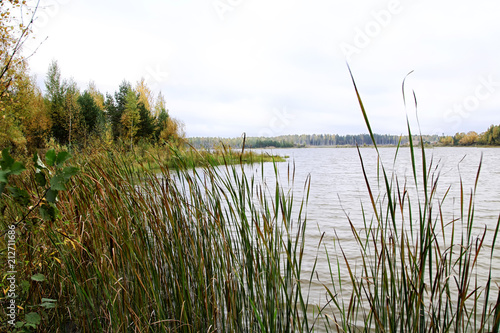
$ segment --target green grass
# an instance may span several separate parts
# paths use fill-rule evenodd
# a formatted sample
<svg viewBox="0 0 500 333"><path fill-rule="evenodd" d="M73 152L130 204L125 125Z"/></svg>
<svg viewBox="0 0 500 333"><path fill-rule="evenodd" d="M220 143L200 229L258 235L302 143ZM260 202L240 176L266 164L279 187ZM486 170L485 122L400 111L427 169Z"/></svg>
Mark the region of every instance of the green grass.
<svg viewBox="0 0 500 333"><path fill-rule="evenodd" d="M210 150L197 150L187 146L180 147L164 146L155 146L147 144L138 144L131 149L127 146L122 146L118 145L110 149L105 149L102 147L95 147L85 148L75 152L75 158L80 159L80 157L85 158L92 156L106 160L118 155L121 160L126 160L135 172L141 172L147 170L161 172L161 168L168 167L172 169L189 166L190 167L215 166L229 164L252 164L266 162L282 162L286 161L286 157L264 153L259 153L243 149L238 150L222 145ZM82 159L81 163L86 163Z"/></svg>
<svg viewBox="0 0 500 333"><path fill-rule="evenodd" d="M36 215L20 237L29 241L19 245L19 252L31 258L23 269L26 276L34 272L45 274L47 281L45 290L32 290L40 285L33 282L23 305L40 303L42 297L58 300L56 309L43 312L48 315L41 331L55 332L71 324L85 332L171 332L258 331L275 332L308 330L310 326L306 314L306 305L300 293L301 258L295 254L302 250L305 220L301 215L292 222L291 211L291 198L278 187L271 198L264 187L257 186L253 175L246 175L243 165L218 164L217 155L205 159L205 166L195 168L190 161L174 151L174 169L158 160L159 172L147 166L140 170L129 162L128 157L112 154L81 156L76 160L82 172L72 178L67 192L61 192L59 206L61 217L52 224L42 223ZM32 175L20 180L34 194ZM234 156L221 155L226 162Z"/></svg>
<svg viewBox="0 0 500 333"><path fill-rule="evenodd" d="M468 196L460 181L460 214L457 218L442 209L450 189L440 198L437 194L439 175L433 161L427 161L424 146L415 147L410 140L412 179L399 179L396 173L388 174L379 153L378 182L383 188L377 192L377 186L369 182L361 153L359 155L371 207L362 207L365 227L356 229L348 217L354 239L360 249L361 263L358 267L342 251L342 244L338 245L337 256L330 254L329 266L332 272L347 269L352 288L344 288L332 273L331 286L325 286L331 298L333 318L339 332L498 332L500 295L498 288L492 285L492 262L500 221L491 221L497 226L492 230L484 229L478 232L474 223L474 202L481 165L479 161L475 185ZM481 281L476 272L479 263L489 263L489 277ZM353 78L353 83L368 130L373 135L360 95ZM490 243L486 244L486 234L491 232ZM411 130L408 122L408 136L412 137ZM418 152L422 161L416 161ZM394 161L399 153L398 148Z"/></svg>
<svg viewBox="0 0 500 333"><path fill-rule="evenodd" d="M81 171L68 182L68 190L60 192L57 204L61 215L54 221L43 221L35 209L17 229L18 283L20 287L18 302L19 319L32 310L42 315L37 332L304 332L498 332L500 313L498 288L492 282L492 262L500 221L494 221L495 229L478 232L474 215L475 186L470 192L460 183L460 216L455 216L442 208L449 195L449 188L439 198L437 169L432 160L427 160L425 148L410 144L409 148L398 147L394 160L405 150L411 155L412 173L410 179L401 179L379 158L377 186L371 183L360 152L359 157L366 183L368 206L362 206L363 221L352 221L347 217L362 260L355 264L342 250L343 244L336 240L334 252L326 250L331 246L323 236L314 250L305 247L306 213L310 182L306 179L304 197L294 201L294 193L288 190L295 181L293 168L289 168L284 184L274 163L275 182L269 188L264 186L264 161L261 156L242 153L223 148L213 153L172 150L161 151L138 147L133 153L99 152L76 154L72 161ZM329 281L321 281L329 298L325 305L313 304L309 299L311 284L316 282L317 258L309 272L302 268L304 251L317 251L326 255L331 274ZM0 229L4 231L13 220L18 221L23 212L10 196L2 193L3 207ZM12 181L27 192L34 201L41 196L32 170L22 176L13 177ZM481 281L476 272L479 261L489 267L489 277ZM367 114L353 79L356 94L369 132L373 136ZM260 172L248 171L243 162L260 162ZM35 274L44 274L45 281L29 279ZM43 299L55 299L55 307L48 307ZM7 285L2 275L3 303ZM6 247L3 237L0 246L4 254ZM0 329L8 329L6 322L1 321Z"/></svg>

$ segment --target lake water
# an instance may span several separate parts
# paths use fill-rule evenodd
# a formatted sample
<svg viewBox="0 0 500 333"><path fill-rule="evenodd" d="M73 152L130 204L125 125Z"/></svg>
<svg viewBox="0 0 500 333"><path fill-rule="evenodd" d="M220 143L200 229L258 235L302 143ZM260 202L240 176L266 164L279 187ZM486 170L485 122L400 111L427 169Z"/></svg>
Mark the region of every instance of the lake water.
<svg viewBox="0 0 500 333"><path fill-rule="evenodd" d="M304 273L308 274L317 255L318 256L317 277L314 282L311 294L312 301L322 305L326 299L324 289L320 282L327 283L331 278L325 254L317 250L321 236L324 232L324 243L330 253L339 253L339 248L335 249L334 244L339 242L347 258L354 264L359 264L361 259L359 247L353 240L353 236L347 215L357 229L362 230L364 226L362 210L363 205L367 219L372 218L373 212L357 148L304 148L300 149L274 149L270 153L289 156L288 163L278 163L281 183L285 190L292 188L295 194L297 210L304 192L304 184L310 176L311 182L307 213L306 249L304 257ZM442 205L444 222L447 223L460 218L460 183L463 188L466 208L475 183L478 169L482 157L482 165L475 198L474 236L480 236L487 227L486 244L490 244L500 212L500 149L492 148L451 148L426 148L427 163L433 171L432 182L439 175L436 197L441 198L449 191ZM406 187L412 202L416 204L418 196L423 201L423 192L415 190L409 148L400 148L396 158L396 148L380 148L382 162L390 178L393 172L397 177L400 188ZM377 177L377 154L374 148L361 148L360 150L369 182L375 197L384 190L383 176ZM492 275L495 282L500 284L500 242L493 262L494 270ZM273 184L275 178L272 163L266 163L264 172L266 183ZM422 170L421 153L417 152L415 157L418 175L418 182L422 187ZM480 278L487 278L489 262L480 262L477 271ZM294 185L287 188L287 176L289 167L295 164L295 178ZM341 280L348 281L347 272L341 272ZM260 174L260 166L253 166L256 172ZM486 247L484 251L489 254L490 249ZM419 211L414 208L414 215ZM438 201L435 205L436 213Z"/></svg>

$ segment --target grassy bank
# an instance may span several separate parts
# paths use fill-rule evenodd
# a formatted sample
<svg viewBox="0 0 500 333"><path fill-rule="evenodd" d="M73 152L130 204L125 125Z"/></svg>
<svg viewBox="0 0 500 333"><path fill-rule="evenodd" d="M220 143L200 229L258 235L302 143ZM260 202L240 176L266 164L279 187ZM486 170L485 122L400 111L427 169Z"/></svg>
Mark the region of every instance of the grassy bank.
<svg viewBox="0 0 500 333"><path fill-rule="evenodd" d="M282 162L286 161L286 157L253 151L246 149L233 149L229 146L219 145L215 148L210 150L199 150L193 149L189 146L185 146L153 145L144 143L136 145L131 149L128 145L112 145L108 147L100 146L88 146L84 148L70 150L73 155L73 162L80 164L85 164L87 159L110 159L111 163L116 158L127 162L132 169L138 172L147 169L152 171L161 172L161 168L195 167L240 164L250 164L268 162ZM56 147L55 150L68 150L67 147Z"/></svg>
<svg viewBox="0 0 500 333"><path fill-rule="evenodd" d="M299 281L301 262L295 253L300 253L304 221L302 217L291 223L291 199L278 189L270 199L264 188L256 187L253 176L246 175L243 166L224 164L222 168L217 166L219 161L228 161L236 156L228 153L204 157L205 165L195 169L190 161L173 152L177 156L170 161L176 168L159 163L159 172L145 163L131 164L127 157L111 154L80 156L74 160L81 171L66 184L67 191L60 191L57 205L59 212L53 220L43 220L35 210L17 226L17 277L22 289L17 300L20 324L44 332L64 331L68 329L85 332L108 332L131 331L137 332L264 331L309 330L310 324L305 316L306 304L302 298ZM27 190L35 202L40 194L35 171L12 179L12 184ZM22 207L13 200L6 203L1 229L8 229L10 222L19 220ZM39 314L40 320L34 322L29 314Z"/></svg>
<svg viewBox="0 0 500 333"><path fill-rule="evenodd" d="M275 179L270 187L265 187L263 163L256 173L234 162L262 161L260 157L222 149L212 154L193 151L186 153L178 150L80 153L71 159L64 153L47 152L47 156L26 171L4 154L0 182L9 183L2 195L0 228L3 232L0 249L4 258L14 252L15 262L2 260L2 320L0 330L50 332L314 332L498 332L500 313L498 287L493 283L492 268L500 219L491 223L496 227L488 231L474 219L474 199L476 188L466 189L460 183L460 216L441 209L449 191L438 198L439 175L434 163L426 158L425 147L400 148L396 154L406 151L412 156L411 176L404 180L390 172L381 157L377 166L377 185L370 182L360 154L369 206L362 205L364 228L355 228L349 217L337 223L351 223L353 240L360 252L361 262L355 263L343 253L343 244L335 240L336 251L327 251L327 238L322 238L314 249L305 248L306 213L310 181L304 184L304 197L296 200L288 189L294 181L294 167L289 167L283 184L277 167L274 163ZM310 303L308 293L312 283L321 283L328 298L325 304ZM308 263L312 270L304 271L302 258L305 251L325 251L328 261ZM314 271L318 264L329 265L331 275L328 281L319 281ZM9 322L10 291L15 293L15 329ZM480 262L488 270L487 279L479 278L476 270ZM370 133L371 128L359 94L358 99ZM15 239L15 251L10 248L9 235Z"/></svg>

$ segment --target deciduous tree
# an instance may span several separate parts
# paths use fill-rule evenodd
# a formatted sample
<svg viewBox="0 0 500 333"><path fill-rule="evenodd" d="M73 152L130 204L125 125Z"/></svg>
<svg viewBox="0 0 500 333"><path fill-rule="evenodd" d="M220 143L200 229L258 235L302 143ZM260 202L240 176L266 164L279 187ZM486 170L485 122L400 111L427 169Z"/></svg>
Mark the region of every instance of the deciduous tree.
<svg viewBox="0 0 500 333"><path fill-rule="evenodd" d="M48 113L52 123L52 135L59 143L65 143L69 137L64 113L65 95L64 87L62 82L60 70L57 61L52 61L49 67L46 78L45 83L46 92L45 97L46 104Z"/></svg>
<svg viewBox="0 0 500 333"><path fill-rule="evenodd" d="M27 65L24 58L21 53L24 42L28 39L31 32L31 27L37 6L33 9L30 9L25 1L17 0L2 0L0 3L0 146L13 148L16 150L23 150L26 146L26 139L23 126L23 121L26 115L18 113L27 110L21 105L20 96L23 89L21 81L26 80Z"/></svg>
<svg viewBox="0 0 500 333"><path fill-rule="evenodd" d="M94 100L95 104L101 109L99 110L104 110L104 106L105 100L104 95L98 90L96 85L94 81L91 81L86 91L87 92L91 95Z"/></svg>
<svg viewBox="0 0 500 333"><path fill-rule="evenodd" d="M161 143L170 143L179 146L183 144L185 140L184 125L182 122L176 119L169 116L162 124L162 129L160 133L160 139L159 137Z"/></svg>
<svg viewBox="0 0 500 333"><path fill-rule="evenodd" d="M38 7L38 2L34 8L27 5L27 0L2 0L0 3L0 98L7 94L10 87L15 81L16 76L26 64L21 54L22 46L29 37L32 31L31 27Z"/></svg>
<svg viewBox="0 0 500 333"><path fill-rule="evenodd" d="M144 106L146 110L151 111L154 106L154 99L153 94L149 87L148 87L144 78L141 78L141 80L137 82L137 84L135 90L138 94L138 103L143 103Z"/></svg>
<svg viewBox="0 0 500 333"><path fill-rule="evenodd" d="M479 135L474 131L470 131L461 138L458 143L461 145L466 145L464 146L472 145L476 143L479 137Z"/></svg>
<svg viewBox="0 0 500 333"><path fill-rule="evenodd" d="M123 127L123 136L125 140L130 140L131 146L133 142L137 132L139 128L139 124L140 118L139 109L137 103L138 103L138 99L136 94L133 90L129 90L126 96L125 102L125 108L121 118L121 123Z"/></svg>

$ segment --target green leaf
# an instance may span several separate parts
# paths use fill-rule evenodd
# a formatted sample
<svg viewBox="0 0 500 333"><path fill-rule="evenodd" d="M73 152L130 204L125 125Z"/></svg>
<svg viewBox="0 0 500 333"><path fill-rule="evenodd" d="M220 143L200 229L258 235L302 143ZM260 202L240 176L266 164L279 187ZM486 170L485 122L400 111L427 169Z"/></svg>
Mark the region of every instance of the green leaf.
<svg viewBox="0 0 500 333"><path fill-rule="evenodd" d="M0 161L0 165L3 170L9 169L12 165L14 163L14 159L10 156L9 149L6 148L2 150L2 160Z"/></svg>
<svg viewBox="0 0 500 333"><path fill-rule="evenodd" d="M56 154L54 149L47 151L46 155L45 156L45 160L48 166L53 166L56 160Z"/></svg>
<svg viewBox="0 0 500 333"><path fill-rule="evenodd" d="M51 188L52 190L65 191L66 189L65 184L67 181L62 174L60 174L53 177L50 182L51 184Z"/></svg>
<svg viewBox="0 0 500 333"><path fill-rule="evenodd" d="M46 309L51 309L56 307L56 304L54 303L41 303L40 306Z"/></svg>
<svg viewBox="0 0 500 333"><path fill-rule="evenodd" d="M45 186L47 182L45 176L45 174L41 172L37 172L35 175L35 179L37 184L42 187L44 187Z"/></svg>
<svg viewBox="0 0 500 333"><path fill-rule="evenodd" d="M45 276L43 274L39 273L37 274L36 274L32 276L31 277L32 280L36 281L41 282L45 281Z"/></svg>
<svg viewBox="0 0 500 333"><path fill-rule="evenodd" d="M2 194L6 185L6 183L0 182L0 194Z"/></svg>
<svg viewBox="0 0 500 333"><path fill-rule="evenodd" d="M56 300L54 299L42 298L40 306L46 309L55 308L56 306Z"/></svg>
<svg viewBox="0 0 500 333"><path fill-rule="evenodd" d="M41 321L41 317L38 313L34 312L31 312L25 315L25 320L27 324L35 325L39 325Z"/></svg>
<svg viewBox="0 0 500 333"><path fill-rule="evenodd" d="M49 203L55 203L57 198L58 192L59 191L55 190L49 189L45 197Z"/></svg>
<svg viewBox="0 0 500 333"><path fill-rule="evenodd" d="M11 167L11 174L15 175L19 175L20 174L27 169L25 167L22 162L15 162Z"/></svg>
<svg viewBox="0 0 500 333"><path fill-rule="evenodd" d="M71 157L70 153L66 151L62 151L58 153L56 160L56 165L61 165Z"/></svg>
<svg viewBox="0 0 500 333"><path fill-rule="evenodd" d="M10 170L0 170L0 182L2 183L6 183L4 184L8 183L8 178L10 174Z"/></svg>
<svg viewBox="0 0 500 333"><path fill-rule="evenodd" d="M16 321L15 327L18 328L22 328L24 326L24 322L22 322L18 321L17 323Z"/></svg>
<svg viewBox="0 0 500 333"><path fill-rule="evenodd" d="M62 174L65 179L68 180L73 176L77 174L78 172L78 168L76 167L67 167L63 170Z"/></svg>
<svg viewBox="0 0 500 333"><path fill-rule="evenodd" d="M53 299L45 298L43 298L41 299L42 303L45 302L57 302L57 300Z"/></svg>

